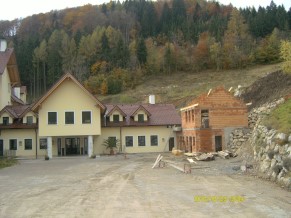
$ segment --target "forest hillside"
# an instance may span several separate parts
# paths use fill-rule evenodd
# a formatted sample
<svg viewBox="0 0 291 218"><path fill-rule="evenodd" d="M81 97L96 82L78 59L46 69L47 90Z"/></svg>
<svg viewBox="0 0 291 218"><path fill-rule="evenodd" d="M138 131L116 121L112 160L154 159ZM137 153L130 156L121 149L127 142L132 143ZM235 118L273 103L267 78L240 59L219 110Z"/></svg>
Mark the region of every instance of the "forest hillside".
<svg viewBox="0 0 291 218"><path fill-rule="evenodd" d="M43 94L48 88L66 72L70 72L79 80L94 94L105 96L107 100L113 95L118 96L119 93L130 93L136 87L144 85L148 81L161 80L166 82L168 77L174 79L180 88L180 78L194 78L208 88L207 84L217 76L231 81L233 77L244 78L246 70L281 63L280 47L282 40L291 41L291 8L287 9L271 1L267 7L237 9L231 5L223 5L215 1L197 0L160 0L156 1L134 0L126 0L121 3L114 1L100 5L90 5L62 10L57 10L11 21L0 20L0 37L8 40L9 46L15 48L22 82L27 86L31 97L29 101L33 101ZM179 90L185 93L185 97L188 91ZM134 101L134 98L126 101Z"/></svg>

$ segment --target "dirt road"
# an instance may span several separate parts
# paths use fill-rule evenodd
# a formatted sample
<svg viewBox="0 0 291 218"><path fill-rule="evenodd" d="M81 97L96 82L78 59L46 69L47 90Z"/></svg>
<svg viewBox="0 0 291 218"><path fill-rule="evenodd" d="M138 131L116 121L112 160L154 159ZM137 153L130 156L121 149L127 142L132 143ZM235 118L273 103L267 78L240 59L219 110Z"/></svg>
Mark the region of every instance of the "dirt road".
<svg viewBox="0 0 291 218"><path fill-rule="evenodd" d="M99 217L194 217L291 217L291 193L280 188L276 185L250 176L240 175L237 171L233 171L232 167L235 163L235 159L227 160L218 160L210 162L199 162L195 167L201 169L193 169L191 174L185 174L169 166L163 168L151 169L157 154L147 154L145 155L129 155L127 160L122 156L115 156L111 157L105 156L94 159L88 159L84 157L56 158L49 161L39 160L22 160L19 165L0 170L0 217ZM222 197L226 200L224 203Z"/></svg>

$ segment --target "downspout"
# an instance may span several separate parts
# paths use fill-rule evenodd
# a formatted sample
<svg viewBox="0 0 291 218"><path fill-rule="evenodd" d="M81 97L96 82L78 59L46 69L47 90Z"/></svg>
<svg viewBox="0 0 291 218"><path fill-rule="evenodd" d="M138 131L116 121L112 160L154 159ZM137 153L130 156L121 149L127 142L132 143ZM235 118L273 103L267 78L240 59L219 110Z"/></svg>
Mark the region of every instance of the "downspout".
<svg viewBox="0 0 291 218"><path fill-rule="evenodd" d="M122 127L120 125L120 152L122 152Z"/></svg>
<svg viewBox="0 0 291 218"><path fill-rule="evenodd" d="M37 147L38 149L38 145L37 141L38 143L37 136L37 127L35 130L35 139L36 143L35 141L36 147L36 160L38 158Z"/></svg>

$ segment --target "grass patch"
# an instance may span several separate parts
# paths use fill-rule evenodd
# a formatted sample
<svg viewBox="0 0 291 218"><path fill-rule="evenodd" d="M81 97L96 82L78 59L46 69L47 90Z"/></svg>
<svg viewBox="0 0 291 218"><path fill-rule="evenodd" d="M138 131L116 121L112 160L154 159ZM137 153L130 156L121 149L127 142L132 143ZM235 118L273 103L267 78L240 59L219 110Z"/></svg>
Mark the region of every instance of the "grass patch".
<svg viewBox="0 0 291 218"><path fill-rule="evenodd" d="M0 158L0 169L7 167L13 166L14 165L18 163L19 162L15 159L7 158Z"/></svg>
<svg viewBox="0 0 291 218"><path fill-rule="evenodd" d="M284 103L278 106L278 108L277 108L271 112L271 114L264 119L264 125L269 126L273 127L272 128L277 130L286 134L290 134L291 132L291 118L290 120L291 114L291 99L290 99Z"/></svg>

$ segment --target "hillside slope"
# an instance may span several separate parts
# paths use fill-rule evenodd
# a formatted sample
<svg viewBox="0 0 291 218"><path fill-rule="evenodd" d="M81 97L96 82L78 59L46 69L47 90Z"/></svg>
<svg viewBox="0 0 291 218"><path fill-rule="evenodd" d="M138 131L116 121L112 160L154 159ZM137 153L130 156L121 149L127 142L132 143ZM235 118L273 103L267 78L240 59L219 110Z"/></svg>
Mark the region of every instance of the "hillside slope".
<svg viewBox="0 0 291 218"><path fill-rule="evenodd" d="M227 89L240 85L244 87L247 87L254 83L257 79L263 78L270 73L280 70L280 66L278 63L273 65L269 65L257 66L241 70L215 71L206 71L195 73L176 73L171 75L155 76L146 76L142 84L138 85L135 89L123 91L122 94L102 96L98 96L99 99L106 103L144 103L148 101L148 95L155 94L157 103L173 103L178 108L182 107L198 95L204 92L208 92L209 88L214 88L218 86L223 86Z"/></svg>
<svg viewBox="0 0 291 218"><path fill-rule="evenodd" d="M245 89L244 92L241 97L246 102L253 102L249 109L257 107L265 103L274 101L275 100L281 97L284 97L291 94L291 76L290 74L286 74L281 71L277 71L275 72L271 72L265 76L257 80L250 86Z"/></svg>

